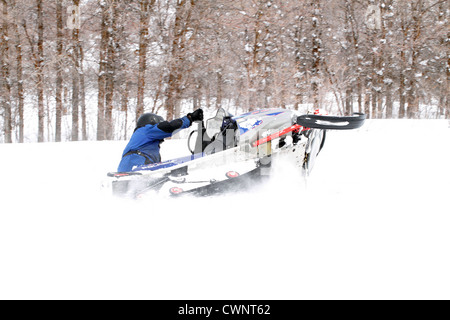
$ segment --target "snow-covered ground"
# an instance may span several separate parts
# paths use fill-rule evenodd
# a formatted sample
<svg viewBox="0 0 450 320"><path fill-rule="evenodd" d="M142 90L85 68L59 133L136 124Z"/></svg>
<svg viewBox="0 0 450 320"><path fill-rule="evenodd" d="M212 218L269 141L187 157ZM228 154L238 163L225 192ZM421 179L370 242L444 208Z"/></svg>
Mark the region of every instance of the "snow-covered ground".
<svg viewBox="0 0 450 320"><path fill-rule="evenodd" d="M447 121L372 120L359 130L329 133L325 146L306 184L286 167L280 168L271 182L244 193L206 198L187 198L138 202L114 199L102 191L101 185L106 173L115 170L126 142L91 142L0 145L2 175L0 179L0 299L323 299L450 299L450 210L449 206L450 162L450 129ZM164 159L188 153L184 140L164 142L162 153Z"/></svg>

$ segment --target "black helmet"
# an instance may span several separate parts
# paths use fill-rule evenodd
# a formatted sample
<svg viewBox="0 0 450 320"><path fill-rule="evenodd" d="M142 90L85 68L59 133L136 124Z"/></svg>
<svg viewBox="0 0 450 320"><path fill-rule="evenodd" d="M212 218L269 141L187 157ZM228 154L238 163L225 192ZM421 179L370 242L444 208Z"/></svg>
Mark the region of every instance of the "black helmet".
<svg viewBox="0 0 450 320"><path fill-rule="evenodd" d="M155 125L165 120L160 116L153 113L143 113L139 118L137 122L136 128L144 127L145 126L149 124L154 125Z"/></svg>

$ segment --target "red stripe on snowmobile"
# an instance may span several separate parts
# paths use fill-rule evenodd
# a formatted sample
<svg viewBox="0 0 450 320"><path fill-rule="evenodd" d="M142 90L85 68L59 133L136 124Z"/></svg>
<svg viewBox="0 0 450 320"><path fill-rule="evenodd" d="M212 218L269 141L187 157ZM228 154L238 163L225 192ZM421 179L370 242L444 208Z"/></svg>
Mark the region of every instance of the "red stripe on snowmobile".
<svg viewBox="0 0 450 320"><path fill-rule="evenodd" d="M303 132L304 131L309 130L309 128L304 128L301 126L297 124L295 124L295 125L275 133L269 136L259 140L255 141L252 145L254 147L260 146L260 145L268 142L285 135L291 132L298 132L301 128Z"/></svg>
<svg viewBox="0 0 450 320"><path fill-rule="evenodd" d="M122 173L110 172L106 175L109 177L116 177L114 178L126 177L134 175L142 175L141 173L137 172L126 172Z"/></svg>

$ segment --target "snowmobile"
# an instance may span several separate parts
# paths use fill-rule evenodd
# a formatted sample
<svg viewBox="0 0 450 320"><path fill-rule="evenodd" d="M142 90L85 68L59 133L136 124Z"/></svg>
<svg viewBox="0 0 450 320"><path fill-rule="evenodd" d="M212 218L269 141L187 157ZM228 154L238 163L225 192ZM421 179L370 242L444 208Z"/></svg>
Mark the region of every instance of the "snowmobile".
<svg viewBox="0 0 450 320"><path fill-rule="evenodd" d="M120 173L114 172L108 173L109 185L113 194L137 199L155 196L179 196L187 194L210 195L219 192L235 191L252 185L270 176L274 164L281 159L286 159L292 163L307 176L313 167L317 156L324 146L327 130L346 130L360 128L364 123L366 115L356 113L352 116L330 116L322 114L317 110L312 114L298 115L295 111L284 109L262 109L234 116L220 107L215 116L204 122L197 122L197 128L190 132L187 141L191 155L162 162L134 167L131 172Z"/></svg>

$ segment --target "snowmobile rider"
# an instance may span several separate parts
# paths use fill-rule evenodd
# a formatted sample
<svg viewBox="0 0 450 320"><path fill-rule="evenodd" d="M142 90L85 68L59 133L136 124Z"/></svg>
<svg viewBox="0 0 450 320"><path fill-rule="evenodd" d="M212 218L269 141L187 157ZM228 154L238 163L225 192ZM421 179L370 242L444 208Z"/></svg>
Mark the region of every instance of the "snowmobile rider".
<svg viewBox="0 0 450 320"><path fill-rule="evenodd" d="M171 121L165 121L162 117L152 113L145 113L140 116L133 134L122 155L122 159L118 167L118 172L129 172L136 166L154 163L161 162L160 149L160 145L164 139L172 136L175 131L187 128L195 121L203 121L203 109L198 109L193 112L188 114L182 118Z"/></svg>

